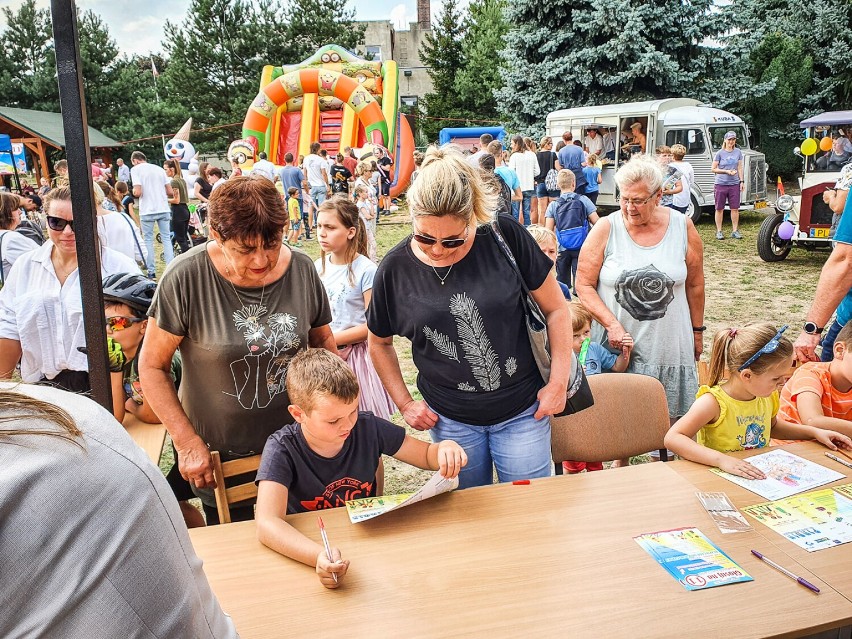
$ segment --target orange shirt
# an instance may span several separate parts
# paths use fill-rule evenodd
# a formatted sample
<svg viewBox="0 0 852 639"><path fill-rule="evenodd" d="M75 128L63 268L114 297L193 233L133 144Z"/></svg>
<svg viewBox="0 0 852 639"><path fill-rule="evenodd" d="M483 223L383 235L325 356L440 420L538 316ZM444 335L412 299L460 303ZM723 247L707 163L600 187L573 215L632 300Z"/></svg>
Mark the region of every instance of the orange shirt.
<svg viewBox="0 0 852 639"><path fill-rule="evenodd" d="M810 362L799 367L785 385L781 393L781 403L778 415L790 422L802 424L796 405L796 397L803 392L812 392L820 397L823 412L826 417L832 417L852 421L852 390L844 393L832 386L829 371L829 362Z"/></svg>

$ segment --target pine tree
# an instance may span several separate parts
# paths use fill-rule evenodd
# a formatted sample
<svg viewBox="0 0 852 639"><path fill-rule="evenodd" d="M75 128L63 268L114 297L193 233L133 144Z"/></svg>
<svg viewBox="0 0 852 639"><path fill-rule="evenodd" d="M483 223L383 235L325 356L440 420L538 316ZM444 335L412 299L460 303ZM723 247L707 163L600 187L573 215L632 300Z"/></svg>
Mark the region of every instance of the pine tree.
<svg viewBox="0 0 852 639"><path fill-rule="evenodd" d="M476 119L496 119L500 116L494 96L494 91L502 85L499 73L499 58L494 54L503 48L504 40L509 28L504 16L506 0L473 0L468 8L466 35L462 41L462 57L464 64L457 72L454 83L456 92L460 105Z"/></svg>
<svg viewBox="0 0 852 639"><path fill-rule="evenodd" d="M286 25L286 39L289 49L285 59L269 63L276 64L293 64L307 58L324 45L336 44L353 52L363 41L366 25L355 22L355 8L348 6L347 0L301 0L285 6L283 13L277 19L281 25Z"/></svg>
<svg viewBox="0 0 852 639"><path fill-rule="evenodd" d="M515 0L507 5L506 18L511 26L502 55L501 73L504 87L497 92L501 107L515 128L535 134L543 133L547 113L572 106L623 102L658 97L694 95L705 64L706 48L700 43L718 32L720 20L713 11L713 0L553 0L545 4L535 0Z"/></svg>
<svg viewBox="0 0 852 639"><path fill-rule="evenodd" d="M37 9L35 0L25 0L15 12L7 6L2 9L6 27L0 40L4 53L0 67L0 92L6 105L30 109L42 96L46 78L52 79L55 72L55 65L51 69L46 68L46 57L52 47L49 9Z"/></svg>
<svg viewBox="0 0 852 639"><path fill-rule="evenodd" d="M437 139L439 130L445 126L462 126L461 122L442 121L434 118L452 118L465 116L456 91L456 75L465 67L461 40L465 37L467 24L463 17L458 5L458 0L446 0L431 33L427 33L421 46L420 57L427 69L433 84L432 92L423 98L421 107L428 119L424 121L421 128L429 142Z"/></svg>

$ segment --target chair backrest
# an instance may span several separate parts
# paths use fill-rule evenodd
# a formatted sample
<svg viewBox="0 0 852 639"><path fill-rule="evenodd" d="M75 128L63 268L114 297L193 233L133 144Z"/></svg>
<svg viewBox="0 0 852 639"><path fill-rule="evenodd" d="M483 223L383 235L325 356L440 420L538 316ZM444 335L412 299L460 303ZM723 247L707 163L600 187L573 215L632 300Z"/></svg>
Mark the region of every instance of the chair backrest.
<svg viewBox="0 0 852 639"><path fill-rule="evenodd" d="M664 437L670 425L665 389L657 379L644 375L625 373L607 373L589 376L588 380L594 396L595 405L578 413L551 419L552 428L551 443L553 459L558 468L565 460L579 460L597 462L626 458L664 448Z"/></svg>
<svg viewBox="0 0 852 639"><path fill-rule="evenodd" d="M259 455L222 462L219 451L212 451L213 468L216 487L214 491L219 519L222 524L231 523L230 510L229 506L232 504L257 497L257 487L253 481L226 488L225 479L231 477L255 471L259 468L261 455Z"/></svg>

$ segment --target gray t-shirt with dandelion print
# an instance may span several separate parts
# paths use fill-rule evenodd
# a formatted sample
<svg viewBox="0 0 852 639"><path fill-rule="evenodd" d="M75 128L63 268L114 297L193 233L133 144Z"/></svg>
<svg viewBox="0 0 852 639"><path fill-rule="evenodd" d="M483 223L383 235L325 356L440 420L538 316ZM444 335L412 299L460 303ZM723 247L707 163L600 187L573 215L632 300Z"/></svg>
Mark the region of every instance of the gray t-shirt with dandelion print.
<svg viewBox="0 0 852 639"><path fill-rule="evenodd" d="M443 416L472 425L494 425L518 415L534 403L543 382L533 359L525 322L520 279L500 248L489 226L478 227L471 251L449 269L441 266L435 270L446 280L443 285L431 266L420 261L411 250L409 236L389 252L379 266L373 284L372 300L367 315L368 330L381 338L399 334L411 340L413 359L418 371L417 386L429 406ZM501 231L512 251L530 290L537 290L543 283L554 265L522 226L506 215L497 218Z"/></svg>
<svg viewBox="0 0 852 639"><path fill-rule="evenodd" d="M308 347L308 331L329 324L332 318L326 293L311 259L303 253L293 250L290 267L279 280L263 288L234 288L215 268L207 253L206 244L194 248L174 261L163 275L149 312L163 330L183 338L179 346L183 362L183 374L179 395L183 408L198 433L212 450L219 450L226 457L261 452L268 437L291 420L287 410L289 402L285 387L286 371L293 356Z"/></svg>

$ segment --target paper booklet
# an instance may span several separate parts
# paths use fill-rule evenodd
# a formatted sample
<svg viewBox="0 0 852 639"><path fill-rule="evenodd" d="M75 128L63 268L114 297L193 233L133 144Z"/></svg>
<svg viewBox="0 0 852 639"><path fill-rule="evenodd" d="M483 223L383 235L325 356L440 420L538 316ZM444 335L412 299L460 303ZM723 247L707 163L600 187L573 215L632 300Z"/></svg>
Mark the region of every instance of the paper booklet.
<svg viewBox="0 0 852 639"><path fill-rule="evenodd" d="M359 523L382 515L393 510L419 502L453 490L458 487L458 478L446 479L437 472L416 492L365 498L346 501L346 506L351 523Z"/></svg>
<svg viewBox="0 0 852 639"><path fill-rule="evenodd" d="M846 484L833 490L828 488L810 492L773 502L764 503L744 508L744 512L800 547L810 552L843 544L852 541L852 499L849 499L851 484Z"/></svg>
<svg viewBox="0 0 852 639"><path fill-rule="evenodd" d="M753 581L752 577L715 545L696 528L683 528L671 530L649 533L634 537L638 544L680 583L688 590L699 590L734 583Z"/></svg>
<svg viewBox="0 0 852 639"><path fill-rule="evenodd" d="M768 500L773 501L791 496L843 478L845 475L783 450L772 450L765 453L746 458L747 461L765 473L766 480L748 479L733 475L716 468L710 470L716 474L755 493Z"/></svg>

